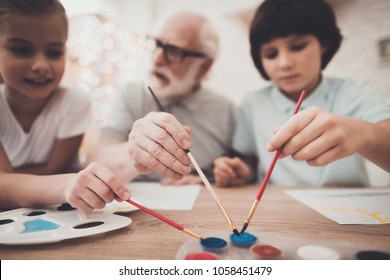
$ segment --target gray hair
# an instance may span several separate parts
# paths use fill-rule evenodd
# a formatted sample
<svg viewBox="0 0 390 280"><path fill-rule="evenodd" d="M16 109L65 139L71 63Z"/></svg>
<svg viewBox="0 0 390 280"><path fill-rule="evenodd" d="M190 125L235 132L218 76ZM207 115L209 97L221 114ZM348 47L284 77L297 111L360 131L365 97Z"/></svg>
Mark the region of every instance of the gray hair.
<svg viewBox="0 0 390 280"><path fill-rule="evenodd" d="M207 56L213 60L215 60L217 57L219 53L219 39L216 31L209 21L206 20L203 24L201 29L200 32L199 38L202 50Z"/></svg>
<svg viewBox="0 0 390 280"><path fill-rule="evenodd" d="M219 40L218 35L216 31L212 25L209 20L202 15L195 12L183 10L181 11L177 11L164 17L159 19L152 29L150 34L154 35L159 32L166 22L173 16L182 13L187 13L191 16L195 16L202 19L202 25L199 31L199 40L201 51L205 53L208 58L215 60L218 55L219 51Z"/></svg>

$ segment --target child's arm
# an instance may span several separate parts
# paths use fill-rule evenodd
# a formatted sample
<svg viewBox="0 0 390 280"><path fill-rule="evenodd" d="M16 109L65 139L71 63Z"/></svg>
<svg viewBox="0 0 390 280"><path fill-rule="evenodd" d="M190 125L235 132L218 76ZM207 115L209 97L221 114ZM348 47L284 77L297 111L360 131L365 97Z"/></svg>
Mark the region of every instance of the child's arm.
<svg viewBox="0 0 390 280"><path fill-rule="evenodd" d="M364 157L390 173L390 120L386 120L376 124L354 118L336 115L317 108L311 107L300 112L291 118L281 127L277 131L270 140L268 145L267 150L271 152L282 147L282 157L291 155L296 160L306 160L310 165L317 166L322 166L355 153L359 153Z"/></svg>
<svg viewBox="0 0 390 280"><path fill-rule="evenodd" d="M376 124L372 124L370 123L366 124L366 132L360 132L365 134L366 142L359 151L360 154L368 160L372 162L388 172L390 172L390 120L386 120Z"/></svg>
<svg viewBox="0 0 390 280"><path fill-rule="evenodd" d="M1 208L5 209L23 207L31 207L35 206L57 204L65 202L69 202L72 206L84 211L89 211L95 208L103 208L107 202L111 202L114 198L118 200L125 200L130 198L127 188L115 177L113 173L103 166L98 164L92 164L77 174L63 174L59 175L43 176L24 174L17 174L13 173L7 157L1 144L0 145L0 202Z"/></svg>
<svg viewBox="0 0 390 280"><path fill-rule="evenodd" d="M25 173L39 175L48 175L62 173L66 173L73 161L77 156L83 135L73 137L64 139L56 139L54 143L53 148L48 159L47 163L43 165L25 166L15 169L15 172L21 173Z"/></svg>
<svg viewBox="0 0 390 280"><path fill-rule="evenodd" d="M0 172L13 172L13 169L8 157L5 152L1 143L0 141Z"/></svg>

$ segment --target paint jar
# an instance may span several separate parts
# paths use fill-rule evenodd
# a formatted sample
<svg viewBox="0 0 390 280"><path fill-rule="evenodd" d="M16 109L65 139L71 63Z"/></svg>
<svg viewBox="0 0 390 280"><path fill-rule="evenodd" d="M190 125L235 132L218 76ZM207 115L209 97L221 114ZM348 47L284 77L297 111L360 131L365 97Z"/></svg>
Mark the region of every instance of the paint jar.
<svg viewBox="0 0 390 280"><path fill-rule="evenodd" d="M357 252L356 257L356 259L361 260L390 260L390 253L379 251L373 250L370 250L366 251L361 251Z"/></svg>
<svg viewBox="0 0 390 280"><path fill-rule="evenodd" d="M252 246L251 246L249 250L255 259L268 260L273 260L282 259L282 251L278 248L274 246L266 244L256 244Z"/></svg>
<svg viewBox="0 0 390 280"><path fill-rule="evenodd" d="M195 253L190 253L185 256L184 260L219 260L219 258L217 255L210 252L193 252Z"/></svg>
<svg viewBox="0 0 390 280"><path fill-rule="evenodd" d="M242 233L238 236L234 234L232 234L231 233L230 238L232 245L243 248L248 248L255 244L257 241L257 237L252 234L248 233L249 232L246 232Z"/></svg>
<svg viewBox="0 0 390 280"><path fill-rule="evenodd" d="M201 248L206 251L217 253L223 253L227 246L227 242L223 239L216 237L209 237L200 241Z"/></svg>
<svg viewBox="0 0 390 280"><path fill-rule="evenodd" d="M335 250L331 248L317 245L307 245L299 247L296 251L296 254L298 258L298 259L309 260L339 260L340 258L340 254Z"/></svg>

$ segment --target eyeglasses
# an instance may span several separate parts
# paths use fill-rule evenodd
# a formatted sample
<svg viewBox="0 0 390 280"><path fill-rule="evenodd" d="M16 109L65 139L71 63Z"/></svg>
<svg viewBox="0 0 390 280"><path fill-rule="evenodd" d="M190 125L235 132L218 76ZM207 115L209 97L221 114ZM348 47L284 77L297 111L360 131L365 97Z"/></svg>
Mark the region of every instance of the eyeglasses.
<svg viewBox="0 0 390 280"><path fill-rule="evenodd" d="M154 43L154 47L157 48L162 48L163 50L164 59L169 63L173 63L178 64L183 62L186 57L187 57L203 58L207 56L204 53L183 49L174 45L161 43L161 40L154 38L149 37Z"/></svg>

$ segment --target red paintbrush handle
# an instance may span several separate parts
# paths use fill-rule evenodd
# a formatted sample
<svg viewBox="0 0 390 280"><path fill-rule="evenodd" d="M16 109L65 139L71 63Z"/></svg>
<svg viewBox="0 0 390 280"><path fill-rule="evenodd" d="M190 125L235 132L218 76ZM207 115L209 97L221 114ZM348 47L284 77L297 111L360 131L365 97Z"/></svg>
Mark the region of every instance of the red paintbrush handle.
<svg viewBox="0 0 390 280"><path fill-rule="evenodd" d="M275 153L272 161L270 165L264 178L258 193L256 197L256 200L260 201L268 182L273 170L276 163L281 152L281 151L279 148ZM298 101L294 110L293 115L294 115L298 112L300 107L307 92L306 90L303 90Z"/></svg>
<svg viewBox="0 0 390 280"><path fill-rule="evenodd" d="M294 111L293 114L294 115L298 112L301 105L307 93L307 90L303 90L301 93L300 97L297 103Z"/></svg>
<svg viewBox="0 0 390 280"><path fill-rule="evenodd" d="M165 217L160 214L157 213L131 200L127 200L127 202L146 212L155 217L172 226L180 230L184 230L184 227Z"/></svg>
<svg viewBox="0 0 390 280"><path fill-rule="evenodd" d="M278 149L275 153L273 159L265 176L262 183L256 198L259 202L261 198L267 185L269 179L272 173L274 167L277 161L280 154L280 150Z"/></svg>

